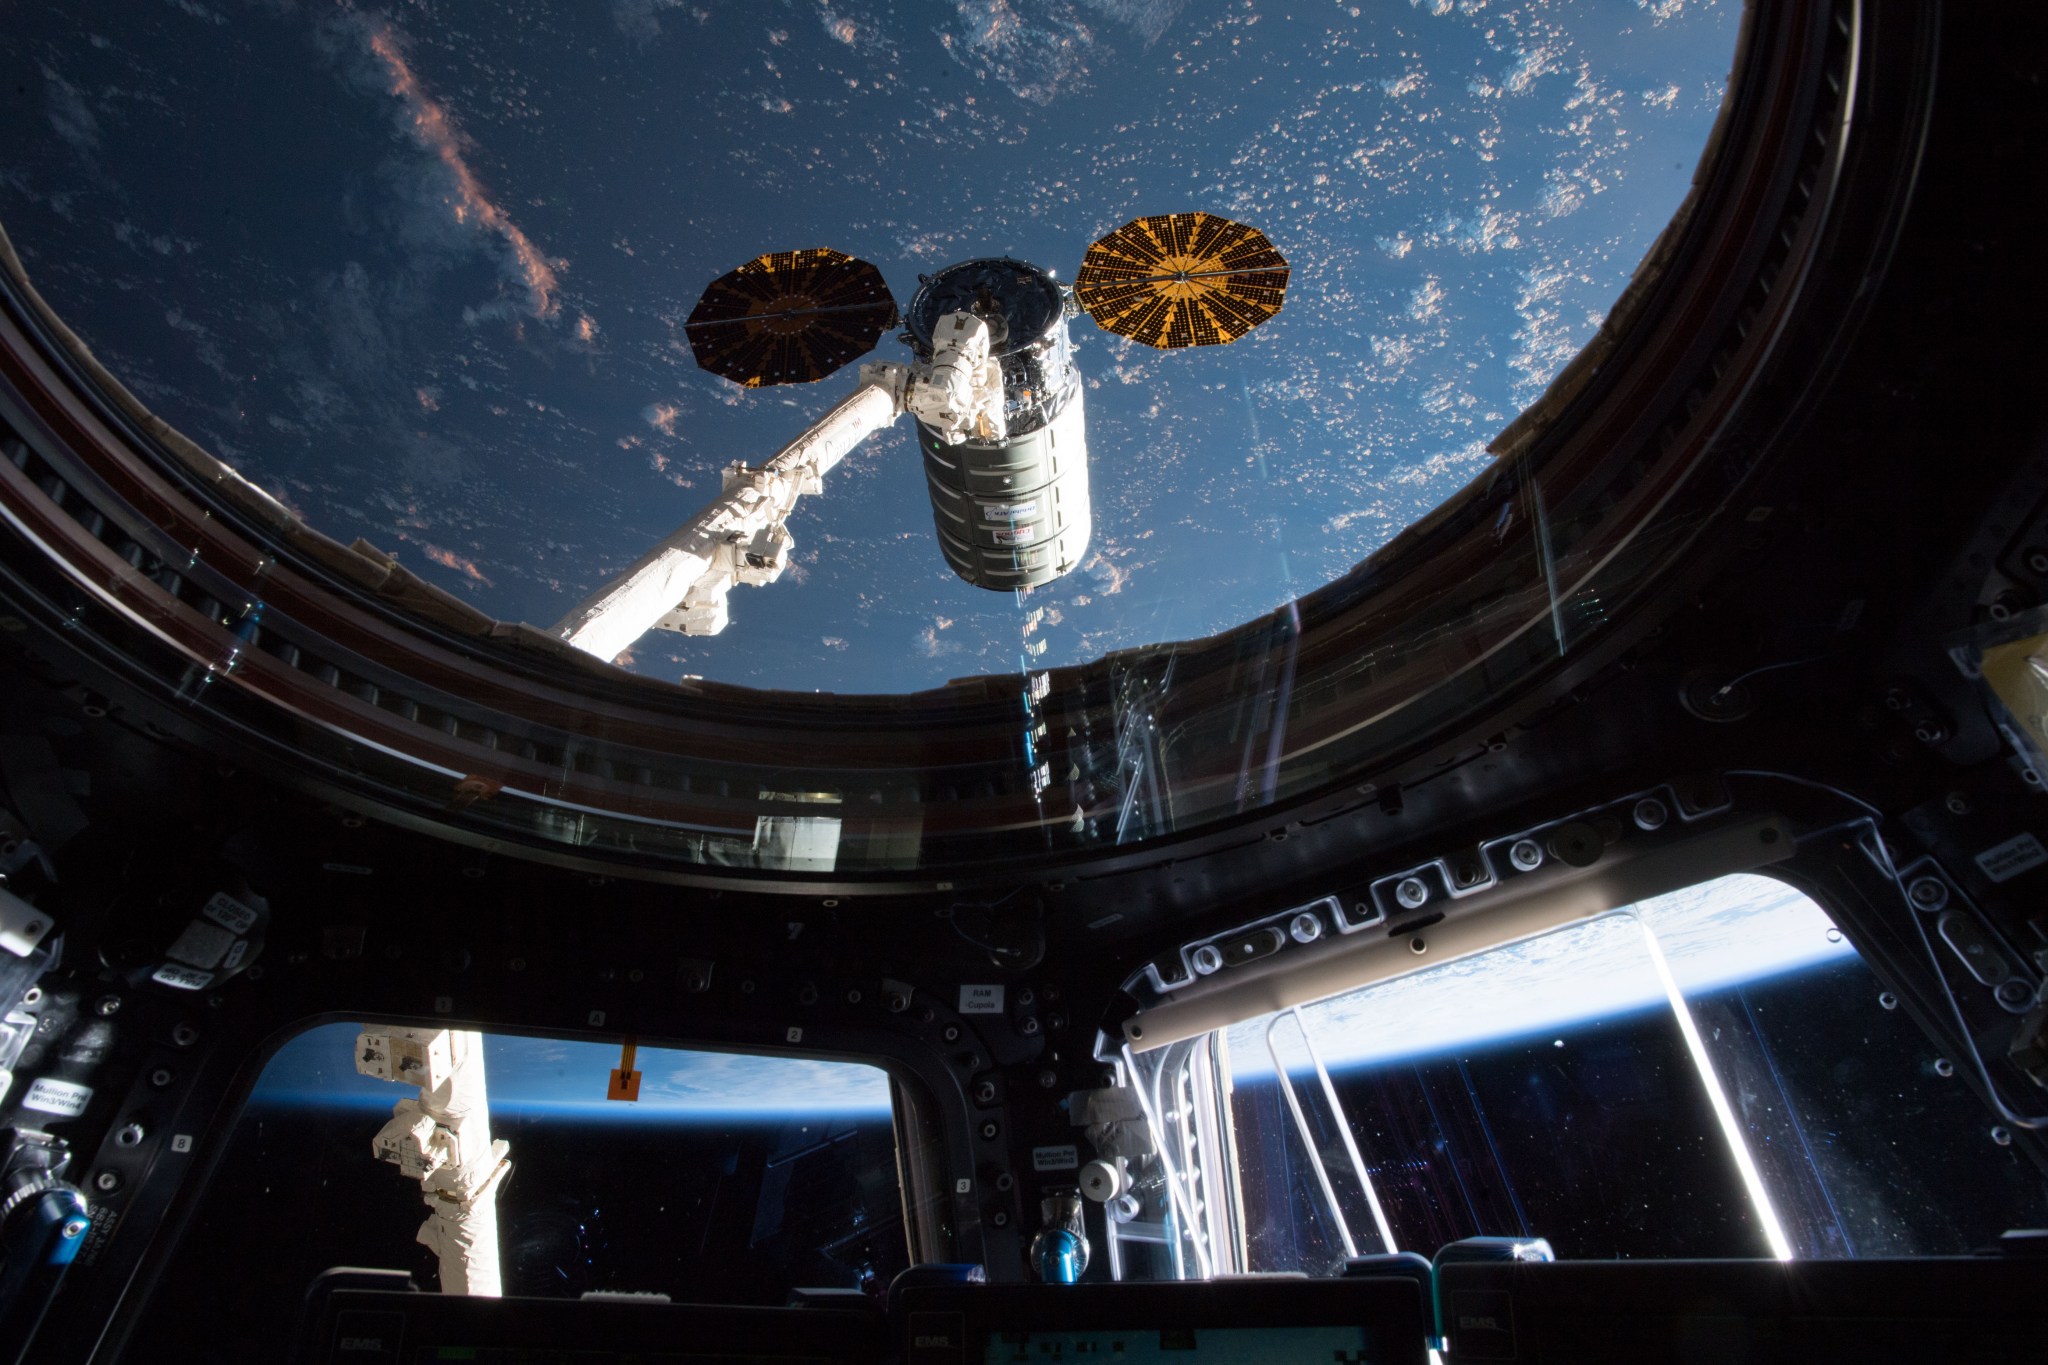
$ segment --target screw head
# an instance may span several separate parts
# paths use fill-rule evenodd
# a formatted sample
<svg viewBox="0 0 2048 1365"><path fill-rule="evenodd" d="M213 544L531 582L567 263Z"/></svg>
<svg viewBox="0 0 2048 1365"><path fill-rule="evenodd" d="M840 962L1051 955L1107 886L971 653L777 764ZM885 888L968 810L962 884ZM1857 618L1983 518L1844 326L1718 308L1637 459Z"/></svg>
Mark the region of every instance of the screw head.
<svg viewBox="0 0 2048 1365"><path fill-rule="evenodd" d="M1037 1035L1040 1031L1041 1026L1039 1020L1034 1016L1024 1016L1018 1022L1018 1030L1021 1035L1028 1037Z"/></svg>
<svg viewBox="0 0 2048 1365"><path fill-rule="evenodd" d="M60 1230L60 1237L66 1241L72 1241L83 1235L90 1227L90 1220L80 1217L75 1217L65 1221Z"/></svg>
<svg viewBox="0 0 2048 1365"><path fill-rule="evenodd" d="M1054 1071L1047 1069L1038 1073L1037 1081L1041 1089L1051 1090L1057 1085L1058 1077Z"/></svg>
<svg viewBox="0 0 2048 1365"><path fill-rule="evenodd" d="M2002 1147L2009 1146L2012 1141L2012 1135L2006 1127L2001 1125L1993 1127L1990 1131L1991 1140L1997 1145Z"/></svg>
<svg viewBox="0 0 2048 1365"><path fill-rule="evenodd" d="M118 1013L122 1007L123 1002L120 996L111 994L102 997L96 1002L94 1008L96 1013L103 1017L110 1017Z"/></svg>
<svg viewBox="0 0 2048 1365"><path fill-rule="evenodd" d="M146 1135L142 1124L131 1122L118 1131L115 1138L117 1145L124 1147L134 1147L140 1145Z"/></svg>
<svg viewBox="0 0 2048 1365"><path fill-rule="evenodd" d="M1934 876L1924 876L1914 880L1908 887L1909 900L1918 908L1931 913L1946 906L1949 896L1946 885Z"/></svg>
<svg viewBox="0 0 2048 1365"><path fill-rule="evenodd" d="M1312 912L1302 911L1291 918L1289 925L1289 936L1298 944L1307 944L1315 941L1321 937L1324 927L1321 918Z"/></svg>
<svg viewBox="0 0 2048 1365"><path fill-rule="evenodd" d="M175 1075L170 1069L161 1067L154 1070L151 1074L149 1080L152 1087L160 1089L170 1086L175 1081Z"/></svg>
<svg viewBox="0 0 2048 1365"><path fill-rule="evenodd" d="M961 1036L961 1028L957 1025L949 1024L944 1027L941 1034L943 1041L950 1044L958 1041Z"/></svg>
<svg viewBox="0 0 2048 1365"><path fill-rule="evenodd" d="M1000 1130L996 1121L990 1120L983 1123L980 1128L980 1135L985 1140L992 1140L996 1138Z"/></svg>
<svg viewBox="0 0 2048 1365"><path fill-rule="evenodd" d="M1520 871L1527 872L1537 869L1544 862L1544 853L1540 844L1533 839L1524 838L1516 841L1511 845L1508 855L1511 865Z"/></svg>
<svg viewBox="0 0 2048 1365"><path fill-rule="evenodd" d="M100 1171L94 1178L94 1187L102 1193L111 1193L119 1189L123 1182L122 1178L119 1172L110 1169Z"/></svg>
<svg viewBox="0 0 2048 1365"><path fill-rule="evenodd" d="M976 1084L973 1093L973 1097L976 1103L981 1104L993 1103L997 1095L997 1088L992 1080L984 1080Z"/></svg>
<svg viewBox="0 0 2048 1365"><path fill-rule="evenodd" d="M1668 819L1668 811L1663 802L1655 798L1646 797L1636 803L1632 812L1632 820L1639 829L1646 832L1657 830L1666 824Z"/></svg>
<svg viewBox="0 0 2048 1365"><path fill-rule="evenodd" d="M1204 944L1194 949L1190 956L1191 966L1196 973L1203 976L1212 975L1224 965L1221 951L1214 944Z"/></svg>
<svg viewBox="0 0 2048 1365"><path fill-rule="evenodd" d="M1878 996L1878 1002L1881 1008L1888 1011L1895 1010L1899 1003L1898 997L1893 992L1885 991Z"/></svg>
<svg viewBox="0 0 2048 1365"><path fill-rule="evenodd" d="M1953 1062L1946 1058L1937 1058L1933 1063L1932 1068L1935 1075L1944 1078L1951 1078L1955 1073L1955 1068Z"/></svg>
<svg viewBox="0 0 2048 1365"><path fill-rule="evenodd" d="M1010 1220L1009 1213L1005 1210L998 1209L991 1214L990 1222L993 1226L1000 1229L1006 1227Z"/></svg>
<svg viewBox="0 0 2048 1365"><path fill-rule="evenodd" d="M2030 1004L2034 993L2024 980L2016 977L2002 983L1996 988L1995 995L2000 1005L2010 1010L2016 1009L2023 1010Z"/></svg>
<svg viewBox="0 0 2048 1365"><path fill-rule="evenodd" d="M1949 793L1945 799L1944 804L1949 813L1959 816L1968 815L1973 809L1973 804L1965 793L1957 791Z"/></svg>
<svg viewBox="0 0 2048 1365"><path fill-rule="evenodd" d="M1402 879L1396 884L1393 894L1397 903L1404 909L1413 910L1421 907L1429 901L1430 894L1428 886L1420 877L1410 876Z"/></svg>
<svg viewBox="0 0 2048 1365"><path fill-rule="evenodd" d="M181 1022L174 1026L172 1033L172 1040L175 1045L181 1048L190 1047L198 1041L200 1035L197 1027L189 1022Z"/></svg>

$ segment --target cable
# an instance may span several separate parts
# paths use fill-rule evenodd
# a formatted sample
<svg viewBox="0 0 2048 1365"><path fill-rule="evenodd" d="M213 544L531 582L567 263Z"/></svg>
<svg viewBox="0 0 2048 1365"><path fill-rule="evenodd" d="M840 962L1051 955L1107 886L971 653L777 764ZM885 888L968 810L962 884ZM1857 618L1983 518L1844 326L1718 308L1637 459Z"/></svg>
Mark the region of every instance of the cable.
<svg viewBox="0 0 2048 1365"><path fill-rule="evenodd" d="M1760 666L1738 675L1724 684L1711 696L1717 701L1744 681L1767 672L1821 661L1834 656L1832 652Z"/></svg>
<svg viewBox="0 0 2048 1365"><path fill-rule="evenodd" d="M1884 813L1871 803L1827 783L1775 771L1742 769L1723 772L1724 777L1744 776L1777 779L1825 792L1855 804L1868 813L1864 819L1847 823L1866 825L1871 839L1866 850L1898 892L1933 975L1949 1007L1950 1016L1989 1103L2004 1124L2032 1131L2048 1130L2048 1114L2024 1115L2014 1110L2004 1098L1966 1020L1958 998L1923 922L1924 912L1915 906L1879 827Z"/></svg>

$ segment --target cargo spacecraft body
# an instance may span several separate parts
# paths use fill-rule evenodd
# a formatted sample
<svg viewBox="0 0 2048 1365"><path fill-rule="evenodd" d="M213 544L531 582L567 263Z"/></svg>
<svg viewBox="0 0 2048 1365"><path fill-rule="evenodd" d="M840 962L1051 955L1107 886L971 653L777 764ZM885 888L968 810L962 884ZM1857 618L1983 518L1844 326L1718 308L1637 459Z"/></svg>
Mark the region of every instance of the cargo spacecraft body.
<svg viewBox="0 0 2048 1365"><path fill-rule="evenodd" d="M998 592L1037 587L1072 571L1086 555L1092 529L1082 380L1072 358L1068 320L1084 310L1105 329L1160 349L1225 344L1281 311L1289 265L1261 231L1199 211L1138 218L1091 245L1071 288L1038 266L1007 258L974 258L923 277L908 309L900 314L877 267L833 250L817 249L762 255L711 282L685 325L699 366L748 387L819 381L862 357L898 322L913 359L864 363L854 392L766 463L729 465L718 498L557 623L554 633L581 651L611 660L651 628L705 636L725 629L732 586L771 584L786 568L793 543L786 521L800 496L822 492L822 478L861 441L906 413L914 420L940 551L966 582Z"/></svg>

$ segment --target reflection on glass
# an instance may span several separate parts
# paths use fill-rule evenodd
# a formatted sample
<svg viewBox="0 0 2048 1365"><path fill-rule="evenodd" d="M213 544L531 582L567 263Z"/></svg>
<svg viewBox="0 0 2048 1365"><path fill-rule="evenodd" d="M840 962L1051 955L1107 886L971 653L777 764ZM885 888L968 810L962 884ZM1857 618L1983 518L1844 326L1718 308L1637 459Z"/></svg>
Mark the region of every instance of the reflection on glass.
<svg viewBox="0 0 2048 1365"><path fill-rule="evenodd" d="M1645 902L1627 911L1225 1030L1210 1049L1226 1090L1246 1269L1332 1273L1347 1253L1380 1251L1372 1232L1381 1210L1399 1248L1430 1254L1447 1241L1485 1233L1545 1236L1562 1257L1749 1256L1845 1257L1966 1252L2048 1214L2048 1188L2021 1156L1988 1140L1988 1119L1959 1081L1937 1074L1929 1044L1905 1016L1882 1008L1878 983L1818 906L1781 882L1739 875ZM1652 932L1699 1041L1696 1055L1660 980L1644 928ZM1717 1120L1715 1090L1726 1100L1729 1123Z"/></svg>
<svg viewBox="0 0 2048 1365"><path fill-rule="evenodd" d="M636 1058L644 1077L636 1104L604 1099L618 1045L486 1034L492 1132L510 1142L512 1170L497 1199L504 1293L574 1297L590 1291L657 1292L679 1301L781 1305L792 1286L865 1288L885 1283L908 1262L887 1079L868 1065L641 1047ZM358 1024L320 1026L291 1039L266 1066L160 1292L152 1298L150 1329L169 1359L264 1359L266 1333L288 1332L297 1304L278 1288L303 1284L335 1264L406 1268L426 1287L438 1283L432 1257L412 1243L421 1216L419 1188L372 1159L371 1140L402 1091L355 1074L352 1055ZM254 1311L227 1319L207 1309L225 1288L261 1284L285 1318L270 1322Z"/></svg>

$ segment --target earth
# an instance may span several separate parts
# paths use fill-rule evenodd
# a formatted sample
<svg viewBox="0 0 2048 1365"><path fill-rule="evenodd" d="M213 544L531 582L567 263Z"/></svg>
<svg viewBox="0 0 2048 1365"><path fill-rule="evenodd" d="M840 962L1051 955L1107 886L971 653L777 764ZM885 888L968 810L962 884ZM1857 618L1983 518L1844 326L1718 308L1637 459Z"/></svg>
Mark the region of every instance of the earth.
<svg viewBox="0 0 2048 1365"><path fill-rule="evenodd" d="M547 626L716 494L726 462L765 459L848 391L850 370L813 385L746 390L696 368L682 326L705 283L762 252L826 246L877 264L904 305L922 273L974 255L1012 254L1071 278L1089 243L1137 215L1202 210L1258 226L1293 267L1283 312L1232 346L1160 353L1075 320L1076 359L1086 377L1095 537L1082 567L1023 602L962 583L940 559L910 426L902 422L849 457L792 519L796 559L780 584L734 591L732 626L719 638L649 635L618 661L649 676L843 692L909 692L975 674L1088 661L1118 648L1205 635L1269 611L1338 576L1487 468L1486 443L1585 343L1683 197L1723 96L1740 13L1735 0L1420 0L1415 4L1149 0L962 0L927 6L793 0L741 6L654 0L578 5L169 0L107 9L30 2L9 6L0 106L0 216L44 296L148 405L331 537L370 542L496 617Z"/></svg>

